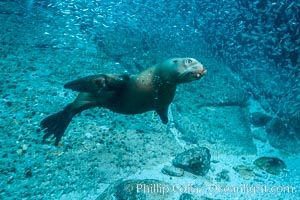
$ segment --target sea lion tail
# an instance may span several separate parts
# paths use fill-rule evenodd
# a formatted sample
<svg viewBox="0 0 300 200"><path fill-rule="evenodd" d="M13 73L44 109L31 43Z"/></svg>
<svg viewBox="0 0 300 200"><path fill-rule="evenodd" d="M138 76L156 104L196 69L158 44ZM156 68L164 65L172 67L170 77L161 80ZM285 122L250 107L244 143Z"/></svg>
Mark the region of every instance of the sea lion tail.
<svg viewBox="0 0 300 200"><path fill-rule="evenodd" d="M41 124L40 124L45 134L43 137L43 142L50 136L53 134L56 139L55 140L55 146L57 146L65 131L71 121L73 117L71 105L68 105L64 110L57 113L49 116L42 120Z"/></svg>

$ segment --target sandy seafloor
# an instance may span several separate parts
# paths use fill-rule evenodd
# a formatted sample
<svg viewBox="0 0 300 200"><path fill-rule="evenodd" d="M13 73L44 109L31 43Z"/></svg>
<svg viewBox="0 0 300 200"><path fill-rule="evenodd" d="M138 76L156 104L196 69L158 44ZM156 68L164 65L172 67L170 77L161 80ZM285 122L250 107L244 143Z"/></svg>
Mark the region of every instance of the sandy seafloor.
<svg viewBox="0 0 300 200"><path fill-rule="evenodd" d="M65 83L76 78L99 73L115 73L125 71L123 67L97 50L92 44L83 50L75 49L56 49L31 44L32 35L44 34L24 31L24 27L17 25L13 28L7 28L15 21L8 17L6 23L2 24L5 29L5 37L2 30L2 41L0 58L1 66L0 140L1 144L0 173L0 199L95 199L108 187L118 181L132 179L156 179L184 189L191 185L195 188L199 188L198 192L190 191L197 199L211 198L216 199L300 199L299 187L300 179L300 154L285 152L271 147L267 141L253 139L253 131L264 133L264 128L253 128L249 121L250 113L261 109L258 102L252 100L243 88L243 82L228 67L214 58L202 56L200 51L196 58L206 66L208 73L202 80L179 86L173 103L170 108L170 124L163 125L157 115L152 112L133 116L116 114L102 108L85 111L74 118L61 141L61 145L57 148L53 146L54 141L49 141L45 144L41 143L43 134L39 127L40 121L48 115L59 111L76 97L77 93L63 88ZM160 172L164 165L170 165L175 155L193 147L208 147L212 156L211 170L203 177L186 172L182 177L171 177ZM287 169L279 175L273 175L255 167L253 161L261 156L270 156L282 159L287 164ZM241 165L255 168L250 177L244 177L232 168ZM183 190L178 189L159 199L178 199ZM215 189L228 187L247 187L245 191L233 192ZM227 170L229 179L219 179L218 174L223 170ZM252 187L268 188L266 192L261 190L253 192ZM284 192L283 186L290 186L291 190ZM142 62L147 63L147 55Z"/></svg>

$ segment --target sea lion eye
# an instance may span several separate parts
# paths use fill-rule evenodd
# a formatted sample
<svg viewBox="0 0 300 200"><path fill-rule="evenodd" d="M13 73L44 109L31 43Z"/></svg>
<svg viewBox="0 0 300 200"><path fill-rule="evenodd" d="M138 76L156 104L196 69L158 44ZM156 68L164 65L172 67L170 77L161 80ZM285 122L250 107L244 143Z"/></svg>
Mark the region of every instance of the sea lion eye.
<svg viewBox="0 0 300 200"><path fill-rule="evenodd" d="M186 64L190 64L194 61L192 59L186 59Z"/></svg>

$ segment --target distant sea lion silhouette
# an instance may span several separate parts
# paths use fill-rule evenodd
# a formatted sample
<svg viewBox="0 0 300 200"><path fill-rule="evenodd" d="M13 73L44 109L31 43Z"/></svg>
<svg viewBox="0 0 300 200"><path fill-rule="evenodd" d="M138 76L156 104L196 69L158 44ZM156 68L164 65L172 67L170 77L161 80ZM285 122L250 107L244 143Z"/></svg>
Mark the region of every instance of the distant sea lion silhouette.
<svg viewBox="0 0 300 200"><path fill-rule="evenodd" d="M172 58L148 68L141 72L135 75L123 74L103 74L88 76L65 84L65 88L80 92L75 101L69 104L61 111L45 118L41 123L41 127L44 132L43 141L53 134L56 139L54 144L57 145L73 117L84 110L96 107L100 107L107 108L114 112L124 114L138 114L153 110L157 112L164 124L168 124L168 107L174 97L177 84L185 83L200 79L207 72L203 65L195 59L191 58Z"/></svg>

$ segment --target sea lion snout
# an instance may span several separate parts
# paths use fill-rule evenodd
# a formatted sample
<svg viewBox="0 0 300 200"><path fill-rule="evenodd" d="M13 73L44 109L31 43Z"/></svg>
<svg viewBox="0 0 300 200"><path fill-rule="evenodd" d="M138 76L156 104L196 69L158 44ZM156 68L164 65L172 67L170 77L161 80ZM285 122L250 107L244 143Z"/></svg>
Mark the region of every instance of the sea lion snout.
<svg viewBox="0 0 300 200"><path fill-rule="evenodd" d="M197 66L190 67L188 70L187 68L186 74L187 72L188 76L189 81L197 80L204 76L207 72L207 70L201 65Z"/></svg>
<svg viewBox="0 0 300 200"><path fill-rule="evenodd" d="M182 83L191 82L195 80L197 80L204 76L207 72L206 68L199 62L195 59L192 59L189 58L184 61L185 69L179 76L178 79L178 83Z"/></svg>
<svg viewBox="0 0 300 200"><path fill-rule="evenodd" d="M198 65L194 66L191 67L186 70L189 70L191 74L192 74L198 79L205 75L207 72L206 68L200 63Z"/></svg>

